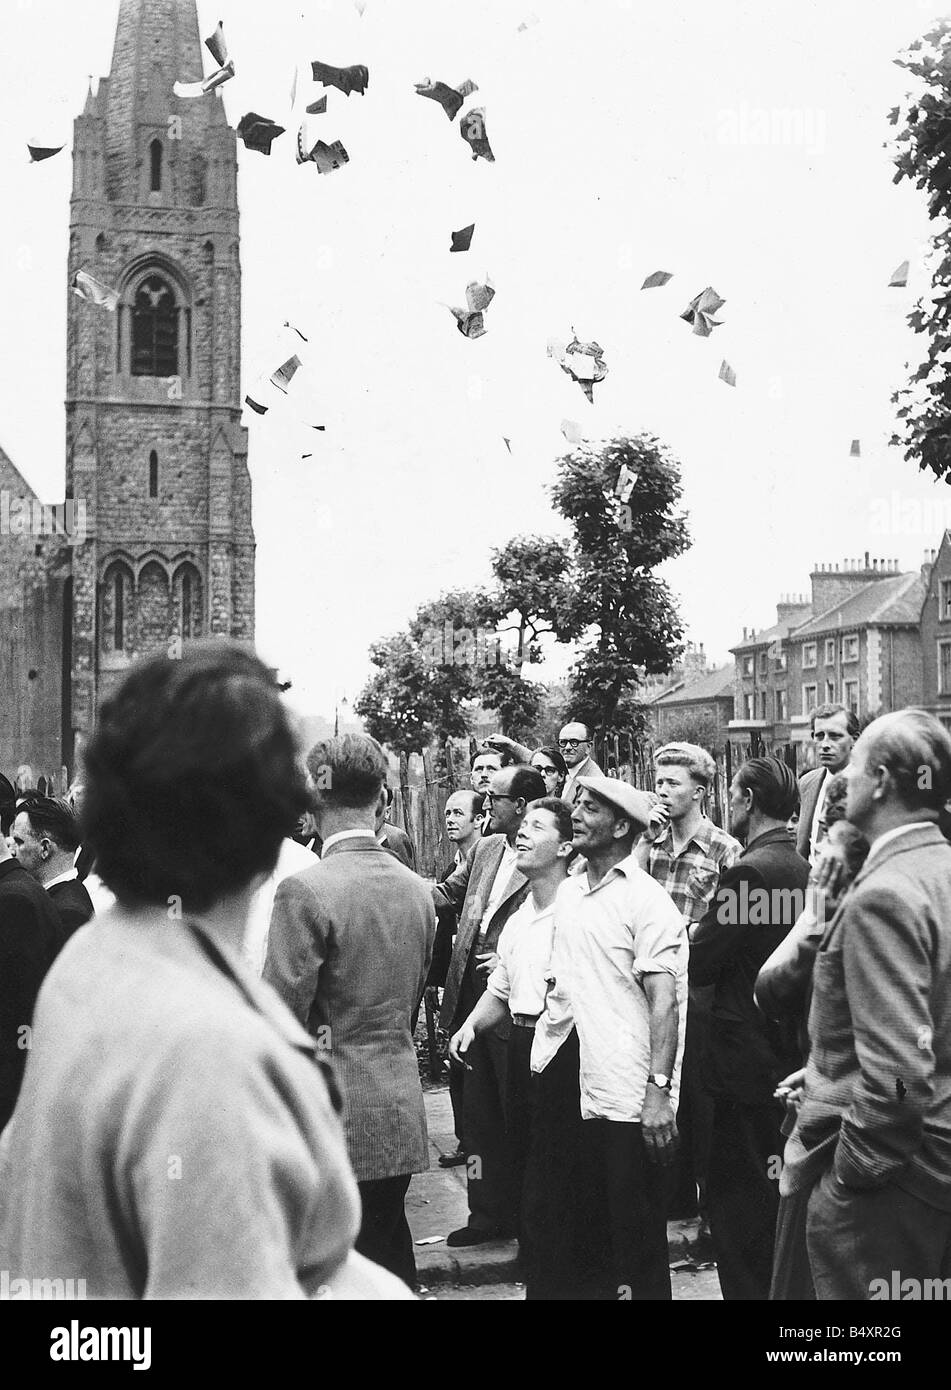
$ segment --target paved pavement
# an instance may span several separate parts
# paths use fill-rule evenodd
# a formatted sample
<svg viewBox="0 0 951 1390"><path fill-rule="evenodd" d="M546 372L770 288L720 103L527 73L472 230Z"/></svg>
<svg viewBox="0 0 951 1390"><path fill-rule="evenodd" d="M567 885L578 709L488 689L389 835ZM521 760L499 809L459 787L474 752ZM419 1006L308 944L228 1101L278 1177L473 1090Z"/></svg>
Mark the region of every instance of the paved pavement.
<svg viewBox="0 0 951 1390"><path fill-rule="evenodd" d="M456 1152L448 1087L424 1092L429 1133L430 1171L413 1176L405 1206L414 1241L419 1283L431 1291L443 1286L470 1287L472 1297L513 1299L522 1296L518 1290L517 1245L515 1241L488 1242L479 1246L455 1249L445 1245L445 1236L467 1223L468 1211L464 1166L444 1170L437 1165L438 1155ZM673 1273L675 1299L719 1298L719 1288L708 1252L696 1246L698 1221L667 1223L671 1264L682 1266ZM500 1286L497 1295L484 1286ZM455 1296L467 1297L464 1291Z"/></svg>

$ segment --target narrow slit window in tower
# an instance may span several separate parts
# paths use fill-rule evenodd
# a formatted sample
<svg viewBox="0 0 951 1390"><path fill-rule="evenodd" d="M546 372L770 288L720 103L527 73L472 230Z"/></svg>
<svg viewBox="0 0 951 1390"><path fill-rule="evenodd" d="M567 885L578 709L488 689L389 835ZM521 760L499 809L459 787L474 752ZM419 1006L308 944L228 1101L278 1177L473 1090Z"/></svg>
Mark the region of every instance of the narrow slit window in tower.
<svg viewBox="0 0 951 1390"><path fill-rule="evenodd" d="M149 498L157 498L158 494L158 456L156 450L151 450L149 456Z"/></svg>

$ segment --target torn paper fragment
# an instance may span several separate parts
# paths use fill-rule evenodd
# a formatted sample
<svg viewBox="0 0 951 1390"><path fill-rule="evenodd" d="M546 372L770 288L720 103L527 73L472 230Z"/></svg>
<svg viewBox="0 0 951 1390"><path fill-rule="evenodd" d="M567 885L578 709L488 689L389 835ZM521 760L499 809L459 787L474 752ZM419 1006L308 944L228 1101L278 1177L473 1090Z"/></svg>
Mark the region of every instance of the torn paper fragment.
<svg viewBox="0 0 951 1390"><path fill-rule="evenodd" d="M462 138L470 145L473 160L477 160L480 156L489 162L495 162L495 158L489 143L485 127L485 109L481 107L474 107L460 118L460 131Z"/></svg>
<svg viewBox="0 0 951 1390"><path fill-rule="evenodd" d="M644 289L664 286L672 277L672 273L664 271L655 271L646 277L641 287L642 291Z"/></svg>
<svg viewBox="0 0 951 1390"><path fill-rule="evenodd" d="M733 387L736 387L736 373L729 363L724 359L721 363L718 376L720 380Z"/></svg>
<svg viewBox="0 0 951 1390"><path fill-rule="evenodd" d="M889 287L906 287L908 279L910 264L908 260L904 260L896 269L893 273L889 283Z"/></svg>
<svg viewBox="0 0 951 1390"><path fill-rule="evenodd" d="M368 68L363 65L356 65L340 68L314 60L312 66L313 79L320 82L325 86L334 87L348 97L354 91L361 95L365 93L369 80Z"/></svg>
<svg viewBox="0 0 951 1390"><path fill-rule="evenodd" d="M470 249L471 243L475 228L475 223L451 233L451 252L464 252Z"/></svg>
<svg viewBox="0 0 951 1390"><path fill-rule="evenodd" d="M119 301L119 292L100 281L84 270L78 270L72 279L71 287L78 296L98 306L103 307L110 311L115 311Z"/></svg>

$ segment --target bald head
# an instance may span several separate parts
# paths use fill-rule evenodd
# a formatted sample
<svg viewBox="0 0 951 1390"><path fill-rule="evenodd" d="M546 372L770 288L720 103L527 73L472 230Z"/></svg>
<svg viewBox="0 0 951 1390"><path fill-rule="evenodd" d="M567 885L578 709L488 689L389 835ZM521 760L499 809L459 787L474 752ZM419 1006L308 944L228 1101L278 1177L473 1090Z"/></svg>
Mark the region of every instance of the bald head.
<svg viewBox="0 0 951 1390"><path fill-rule="evenodd" d="M915 820L936 820L951 796L951 737L934 716L919 709L906 709L881 716L870 724L855 744L846 774L848 784L846 816L870 838L891 826Z"/></svg>

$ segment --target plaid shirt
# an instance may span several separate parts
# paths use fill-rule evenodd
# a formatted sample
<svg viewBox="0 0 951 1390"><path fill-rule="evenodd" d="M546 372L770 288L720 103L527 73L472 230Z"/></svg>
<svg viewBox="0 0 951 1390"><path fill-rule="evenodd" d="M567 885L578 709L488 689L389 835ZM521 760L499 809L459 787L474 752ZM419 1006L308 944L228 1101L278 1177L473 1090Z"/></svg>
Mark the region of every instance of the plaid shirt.
<svg viewBox="0 0 951 1390"><path fill-rule="evenodd" d="M705 817L684 849L676 855L673 848L673 831L670 824L658 839L652 841L644 834L639 845L647 847L647 871L667 892L677 908L687 920L688 930L700 921L717 890L721 873L738 861L743 849L739 842Z"/></svg>

